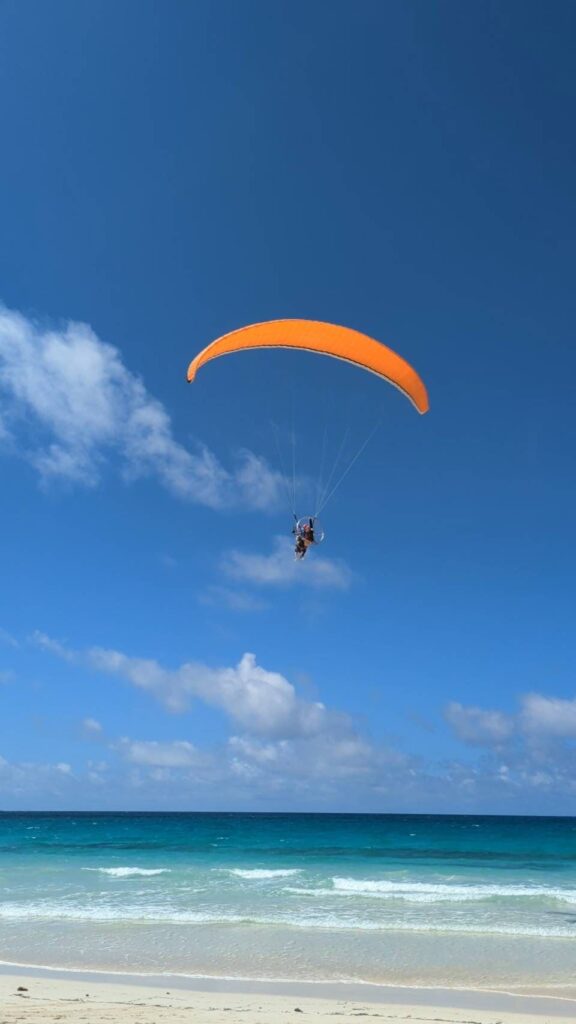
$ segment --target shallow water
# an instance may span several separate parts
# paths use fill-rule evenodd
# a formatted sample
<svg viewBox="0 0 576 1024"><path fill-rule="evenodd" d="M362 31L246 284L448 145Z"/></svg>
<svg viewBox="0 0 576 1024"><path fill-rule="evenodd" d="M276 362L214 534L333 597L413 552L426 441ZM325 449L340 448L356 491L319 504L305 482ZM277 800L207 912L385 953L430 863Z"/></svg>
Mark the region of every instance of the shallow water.
<svg viewBox="0 0 576 1024"><path fill-rule="evenodd" d="M572 983L576 969L576 827L575 819L432 816L185 814L114 814L24 815L0 815L0 956L3 960L59 966L151 971L172 971L209 976L377 981L388 983L514 987L523 985L562 986Z"/></svg>

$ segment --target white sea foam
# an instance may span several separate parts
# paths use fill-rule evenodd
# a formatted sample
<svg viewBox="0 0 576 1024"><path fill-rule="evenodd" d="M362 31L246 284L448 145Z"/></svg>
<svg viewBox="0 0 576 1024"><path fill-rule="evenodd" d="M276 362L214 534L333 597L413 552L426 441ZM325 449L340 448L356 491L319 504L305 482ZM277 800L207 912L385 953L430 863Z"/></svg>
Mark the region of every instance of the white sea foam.
<svg viewBox="0 0 576 1024"><path fill-rule="evenodd" d="M233 876L248 880L264 880L294 876L300 874L302 869L223 869L229 874Z"/></svg>
<svg viewBox="0 0 576 1024"><path fill-rule="evenodd" d="M165 868L147 869L125 866L127 867L103 868L96 868L86 867L81 870L101 873L109 876L118 878L139 877L147 877L154 876L170 872L171 869Z"/></svg>
<svg viewBox="0 0 576 1024"><path fill-rule="evenodd" d="M19 904L5 904L0 907L0 919L12 921L43 921L98 922L103 924L121 921L127 924L158 923L176 925L197 924L224 925L259 925L310 930L339 930L367 932L432 932L442 934L486 934L510 936L576 938L576 926L570 921L561 926L517 924L509 925L494 921L454 921L438 923L421 919L417 922L409 922L404 918L374 921L340 917L327 912L320 917L278 915L228 914L217 912L201 912L177 911L170 908L151 906L146 907L128 906L118 909L107 906L73 906L46 902L35 906Z"/></svg>
<svg viewBox="0 0 576 1024"><path fill-rule="evenodd" d="M408 893L398 890L392 890L388 892L373 891L365 892L360 892L348 890L342 891L326 888L309 889L294 887L285 887L283 891L296 895L328 897L349 896L367 897L385 900L402 900L413 903L429 903L452 902L458 903L472 901L481 901L484 897L479 894L471 893L467 895L419 893Z"/></svg>
<svg viewBox="0 0 576 1024"><path fill-rule="evenodd" d="M434 902L439 900L458 901L479 900L498 897L527 897L545 899L554 899L576 904L576 890L550 886L506 884L456 884L379 880L372 880L335 877L332 879L334 890L328 890L332 895L337 894L383 898L397 898L411 900L418 902Z"/></svg>

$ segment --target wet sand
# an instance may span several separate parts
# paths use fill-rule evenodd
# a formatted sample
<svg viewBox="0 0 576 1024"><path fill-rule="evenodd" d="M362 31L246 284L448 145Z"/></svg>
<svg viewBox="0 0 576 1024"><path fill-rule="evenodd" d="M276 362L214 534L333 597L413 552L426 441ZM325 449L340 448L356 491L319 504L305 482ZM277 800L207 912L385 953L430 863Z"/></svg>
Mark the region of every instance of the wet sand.
<svg viewBox="0 0 576 1024"><path fill-rule="evenodd" d="M576 1001L548 996L528 996L493 992L438 989L405 989L380 986L320 985L217 981L176 977L146 977L67 972L5 966L0 971L0 1024L35 1022L39 1024L110 1024L113 1020L129 1024L270 1024L287 1020L309 1019L350 1024L363 1017L389 1024L411 1021L441 1024L547 1024L573 1022L576 1018Z"/></svg>

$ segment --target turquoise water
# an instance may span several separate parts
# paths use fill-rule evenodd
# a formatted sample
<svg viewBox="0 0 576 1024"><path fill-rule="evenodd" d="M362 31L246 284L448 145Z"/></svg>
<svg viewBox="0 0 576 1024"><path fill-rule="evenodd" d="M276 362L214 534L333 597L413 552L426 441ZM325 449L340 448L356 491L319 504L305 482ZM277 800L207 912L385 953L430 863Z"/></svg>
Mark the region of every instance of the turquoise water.
<svg viewBox="0 0 576 1024"><path fill-rule="evenodd" d="M169 971L212 976L358 980L413 984L460 984L529 987L570 986L576 973L576 823L575 819L389 815L127 814L0 814L0 959L12 962L122 970Z"/></svg>

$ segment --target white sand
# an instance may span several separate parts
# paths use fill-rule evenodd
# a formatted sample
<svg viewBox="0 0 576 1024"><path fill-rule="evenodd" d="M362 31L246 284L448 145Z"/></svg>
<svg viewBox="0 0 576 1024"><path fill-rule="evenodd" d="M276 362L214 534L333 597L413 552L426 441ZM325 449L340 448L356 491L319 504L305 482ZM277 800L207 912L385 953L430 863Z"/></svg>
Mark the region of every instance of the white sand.
<svg viewBox="0 0 576 1024"><path fill-rule="evenodd" d="M311 1019L342 1024L358 1024L359 1017L394 1024L406 1021L435 1024L565 1024L576 1022L576 1001L501 995L497 993L437 990L435 1005L427 1004L432 991L404 989L380 989L378 1001L370 1001L374 990L369 986L368 999L344 998L335 985L333 997L281 993L234 991L234 982L224 985L210 984L214 991L201 991L201 982L184 983L182 979L167 979L162 986L130 977L90 974L78 975L10 967L0 972L0 1024L51 1024L58 1021L62 1024L108 1024L117 1020L125 1024L260 1024Z"/></svg>

